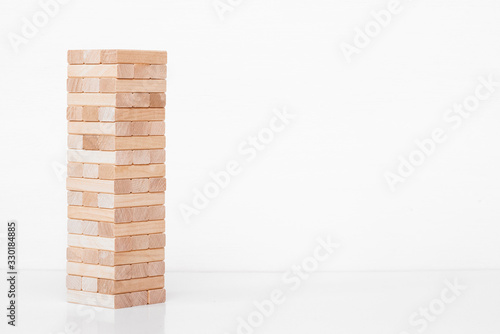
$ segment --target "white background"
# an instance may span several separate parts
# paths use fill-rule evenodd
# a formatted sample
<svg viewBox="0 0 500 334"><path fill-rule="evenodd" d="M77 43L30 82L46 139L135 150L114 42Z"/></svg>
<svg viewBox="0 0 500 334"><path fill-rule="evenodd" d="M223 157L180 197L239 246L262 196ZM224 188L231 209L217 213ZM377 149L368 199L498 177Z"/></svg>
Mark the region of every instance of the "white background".
<svg viewBox="0 0 500 334"><path fill-rule="evenodd" d="M493 74L500 81L500 2L493 0L426 0L402 1L402 11L348 63L340 48L341 42L352 43L357 29L373 20L369 12L385 9L390 1L336 0L297 1L293 0L244 0L221 20L211 1L170 0L70 1L16 53L8 39L9 33L21 34L23 16L30 19L41 8L37 1L2 0L0 8L1 43L0 64L1 119L0 126L1 167L0 222L16 218L20 227L20 267L26 269L65 269L66 225L66 184L60 169L66 164L66 53L68 49L156 49L168 51L167 92L167 239L166 256L167 272L238 272L263 271L282 272L312 252L317 237L329 235L342 244L337 255L320 266L319 271L372 271L500 269L500 177L499 120L500 88L454 131L442 118L446 111L474 92L481 78ZM408 156L416 147L414 141L429 137L435 127L447 128L448 139L393 193L383 175L398 168L398 156ZM243 173L232 178L230 185L187 225L180 214L179 205L192 203L194 191L210 181L209 173L221 171L230 160L242 161ZM238 145L268 125L274 109L284 107L296 117L248 164L238 152Z"/></svg>

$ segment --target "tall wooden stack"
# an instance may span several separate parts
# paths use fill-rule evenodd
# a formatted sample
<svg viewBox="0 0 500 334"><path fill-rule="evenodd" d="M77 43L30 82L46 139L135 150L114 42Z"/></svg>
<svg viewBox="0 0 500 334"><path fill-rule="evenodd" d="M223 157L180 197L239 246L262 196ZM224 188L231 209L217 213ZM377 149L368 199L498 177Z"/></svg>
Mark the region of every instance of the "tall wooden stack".
<svg viewBox="0 0 500 334"><path fill-rule="evenodd" d="M68 121L68 212L67 285L69 302L112 308L120 308L165 302L164 282L165 212L165 112L166 70L167 53L162 51L116 50L73 50L68 52L68 77L67 81L68 99L67 117Z"/></svg>

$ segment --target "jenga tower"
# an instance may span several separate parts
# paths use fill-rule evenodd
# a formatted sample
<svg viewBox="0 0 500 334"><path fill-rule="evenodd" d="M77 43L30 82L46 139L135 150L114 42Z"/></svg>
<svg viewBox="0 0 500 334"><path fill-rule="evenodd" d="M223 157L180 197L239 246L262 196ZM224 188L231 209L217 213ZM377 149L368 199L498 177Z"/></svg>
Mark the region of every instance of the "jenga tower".
<svg viewBox="0 0 500 334"><path fill-rule="evenodd" d="M68 176L67 180L68 202L67 294L69 302L111 308L120 308L165 302L166 293L164 289L165 206L165 112L166 70L167 53L162 51L117 50L73 50L68 52L68 77L67 81L68 99Z"/></svg>

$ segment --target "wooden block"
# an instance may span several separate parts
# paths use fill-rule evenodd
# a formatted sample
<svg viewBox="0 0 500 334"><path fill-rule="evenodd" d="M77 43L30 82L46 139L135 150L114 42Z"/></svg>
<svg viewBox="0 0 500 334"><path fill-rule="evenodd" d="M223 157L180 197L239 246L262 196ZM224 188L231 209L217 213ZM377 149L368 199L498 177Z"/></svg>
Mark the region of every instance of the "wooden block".
<svg viewBox="0 0 500 334"><path fill-rule="evenodd" d="M83 206L88 207L98 207L98 193L88 192L83 192Z"/></svg>
<svg viewBox="0 0 500 334"><path fill-rule="evenodd" d="M80 276L67 275L66 278L66 285L67 289L74 290L78 290L78 291L82 289L82 277Z"/></svg>
<svg viewBox="0 0 500 334"><path fill-rule="evenodd" d="M113 280L126 280L131 279L131 265L113 266L115 267L90 264L69 262L67 264L67 273L70 275L74 275L81 276L85 275L86 277L101 278Z"/></svg>
<svg viewBox="0 0 500 334"><path fill-rule="evenodd" d="M83 202L83 194L82 192L72 191L68 191L67 194L67 201L69 205L72 205L81 206Z"/></svg>
<svg viewBox="0 0 500 334"><path fill-rule="evenodd" d="M163 261L158 261L154 262L151 262L147 263L147 275L150 276L159 276L164 275L165 271L165 262Z"/></svg>
<svg viewBox="0 0 500 334"><path fill-rule="evenodd" d="M116 210L112 209L107 209L97 208L78 206L68 206L68 218L74 219L89 220L111 222L115 222L115 216Z"/></svg>
<svg viewBox="0 0 500 334"><path fill-rule="evenodd" d="M127 279L127 280L132 278L131 271L132 268L131 265L119 265L121 266L116 266L112 267L115 269L115 277L112 279L117 280L123 280Z"/></svg>
<svg viewBox="0 0 500 334"><path fill-rule="evenodd" d="M133 153L133 164L136 165L146 165L151 163L150 154L149 150L134 150Z"/></svg>
<svg viewBox="0 0 500 334"><path fill-rule="evenodd" d="M84 164L80 163L69 162L67 165L67 175L70 177L80 178L83 177L83 165Z"/></svg>
<svg viewBox="0 0 500 334"><path fill-rule="evenodd" d="M117 194L127 194L132 192L132 183L130 179L124 179L120 180L115 180L111 181L114 182L114 193Z"/></svg>
<svg viewBox="0 0 500 334"><path fill-rule="evenodd" d="M117 152L109 151L85 150L79 150L69 149L67 154L67 158L69 162L77 162L95 164L114 164L122 166L131 165L133 161L133 151L115 151ZM99 177L101 177L101 166L99 166ZM84 146L85 144L85 136L84 138Z"/></svg>
<svg viewBox="0 0 500 334"><path fill-rule="evenodd" d="M116 92L131 92L138 93L142 92L147 93L151 93L156 92L160 93L166 91L166 80L127 80L117 79L115 89Z"/></svg>
<svg viewBox="0 0 500 334"><path fill-rule="evenodd" d="M132 135L135 136L148 136L150 133L151 126L150 122L146 121L142 122L133 122L131 123L132 131Z"/></svg>
<svg viewBox="0 0 500 334"><path fill-rule="evenodd" d="M97 151L77 150L73 150L69 149L67 155L68 161L73 162L91 163L95 163L99 164L102 163L106 163L113 164L116 160L116 156L115 152L103 152ZM85 141L84 144L85 146Z"/></svg>
<svg viewBox="0 0 500 334"><path fill-rule="evenodd" d="M147 305L148 297L147 291L140 291L138 292L134 292L130 293L130 295L132 306L136 306Z"/></svg>
<svg viewBox="0 0 500 334"><path fill-rule="evenodd" d="M166 243L166 238L165 234L153 234L149 235L149 248L152 249L165 247Z"/></svg>
<svg viewBox="0 0 500 334"><path fill-rule="evenodd" d="M165 164L151 164L149 165L131 165L123 166L103 165L99 165L99 179L131 179L136 178L157 177L161 177L165 176ZM103 153L115 153L113 152L100 152Z"/></svg>
<svg viewBox="0 0 500 334"><path fill-rule="evenodd" d="M82 191L102 193L115 193L115 181L109 180L88 179L78 178L67 178L66 182L66 186L67 190ZM98 167L98 165L89 165L94 166Z"/></svg>
<svg viewBox="0 0 500 334"><path fill-rule="evenodd" d="M70 92L79 93L83 92L83 79L81 78L68 78L67 81L67 92Z"/></svg>
<svg viewBox="0 0 500 334"><path fill-rule="evenodd" d="M161 149L165 148L166 141L165 140L165 136L136 136L132 137L115 137L115 150L142 150L157 149Z"/></svg>
<svg viewBox="0 0 500 334"><path fill-rule="evenodd" d="M103 95L113 95L116 99L110 104L104 104L107 105L119 107L150 107L150 93L117 93L115 94L100 94ZM89 98L87 101L91 102L94 100ZM160 93L152 93L155 94L162 94ZM100 97L99 100L103 100ZM80 103L74 103L78 105ZM73 93L68 93L69 95Z"/></svg>
<svg viewBox="0 0 500 334"><path fill-rule="evenodd" d="M166 65L150 65L150 67L149 71L151 79L165 79L166 77L167 68Z"/></svg>
<svg viewBox="0 0 500 334"><path fill-rule="evenodd" d="M107 238L91 236L84 235L68 234L68 246L74 247L95 249L115 251L115 238Z"/></svg>
<svg viewBox="0 0 500 334"><path fill-rule="evenodd" d="M84 305L114 309L118 309L122 308L131 307L132 303L130 293L126 294L118 295L108 295L85 291L67 290L67 301L71 303L83 304Z"/></svg>
<svg viewBox="0 0 500 334"><path fill-rule="evenodd" d="M145 193L149 191L149 179L145 178L141 179L132 179L131 182L131 192L134 193Z"/></svg>
<svg viewBox="0 0 500 334"><path fill-rule="evenodd" d="M115 251L118 252L122 252L134 250L132 247L132 244L131 237L126 236L128 237L116 237L115 240Z"/></svg>
<svg viewBox="0 0 500 334"><path fill-rule="evenodd" d="M134 67L134 79L149 79L151 76L150 69L150 65L148 64L135 64Z"/></svg>
<svg viewBox="0 0 500 334"><path fill-rule="evenodd" d="M98 234L98 222L94 221L82 221L82 234L87 235L93 236L97 236Z"/></svg>
<svg viewBox="0 0 500 334"><path fill-rule="evenodd" d="M69 78L74 78L72 77L81 78L113 78L128 79L132 79L134 75L134 69L133 65L125 64L118 64L116 65L68 65L68 69L67 73Z"/></svg>
<svg viewBox="0 0 500 334"><path fill-rule="evenodd" d="M115 295L114 308L117 309L129 307L131 307L133 306L132 297L130 293L124 293L126 294Z"/></svg>
<svg viewBox="0 0 500 334"><path fill-rule="evenodd" d="M148 293L148 304L152 304L163 303L166 301L166 290L164 289L156 289L154 290L149 290Z"/></svg>
<svg viewBox="0 0 500 334"><path fill-rule="evenodd" d="M149 236L147 235L139 235L135 236L132 236L130 237L131 241L132 249L136 250L147 249L149 248Z"/></svg>
<svg viewBox="0 0 500 334"><path fill-rule="evenodd" d="M113 209L115 213L114 218L114 222L117 223L126 223L131 222L133 217L133 213L132 208L116 208L118 209Z"/></svg>
<svg viewBox="0 0 500 334"><path fill-rule="evenodd" d="M67 142L68 148L75 149L83 149L83 136L81 135L70 135L72 134L68 135L68 138Z"/></svg>
<svg viewBox="0 0 500 334"><path fill-rule="evenodd" d="M141 92L145 93L156 92L165 92L166 88L166 84L165 80L129 80L109 78L101 78L99 88L101 93L113 93L122 92L137 93Z"/></svg>
<svg viewBox="0 0 500 334"><path fill-rule="evenodd" d="M149 135L156 136L163 136L165 133L165 123L162 121L156 121L154 122L149 122L150 124Z"/></svg>
<svg viewBox="0 0 500 334"><path fill-rule="evenodd" d="M148 207L148 216L150 220L160 220L165 219L165 207L164 205L160 205L158 206L152 206Z"/></svg>
<svg viewBox="0 0 500 334"><path fill-rule="evenodd" d="M132 220L133 222L142 221L146 221L150 220L149 209L148 207L133 207L135 208L131 208L132 212Z"/></svg>
<svg viewBox="0 0 500 334"><path fill-rule="evenodd" d="M98 172L99 168L98 164L83 164L83 176L84 178L97 179L98 177Z"/></svg>
<svg viewBox="0 0 500 334"><path fill-rule="evenodd" d="M114 122L115 120L115 108L113 107L99 107L98 110L98 115L99 121L104 122Z"/></svg>
<svg viewBox="0 0 500 334"><path fill-rule="evenodd" d="M86 64L97 64L101 63L100 57L101 51L99 50L84 50L83 55L83 62Z"/></svg>
<svg viewBox="0 0 500 334"><path fill-rule="evenodd" d="M132 248L141 249L138 245L140 240L135 240L133 236L141 235L142 238L147 240L148 246L149 248L149 238L147 234L161 233L165 232L165 220L149 220L151 221L146 221L116 224L114 223L99 222L99 236L105 237L132 236ZM146 240L141 240L144 242Z"/></svg>
<svg viewBox="0 0 500 334"><path fill-rule="evenodd" d="M116 137L114 136L98 136L98 148L99 150L108 151L114 151L116 146Z"/></svg>
<svg viewBox="0 0 500 334"><path fill-rule="evenodd" d="M123 100L123 96L118 97L118 95L124 94L129 95L134 95L130 93L108 94L110 93L67 93L67 102L68 106L119 106L124 103ZM148 96L148 105L149 103L149 94ZM131 108L135 105L130 105ZM144 92L140 94L145 94ZM129 106L128 104L124 106ZM93 121L98 121L94 119Z"/></svg>
<svg viewBox="0 0 500 334"><path fill-rule="evenodd" d="M99 81L101 79L97 78L82 78L83 82L82 89L84 93L99 93L100 90Z"/></svg>
<svg viewBox="0 0 500 334"><path fill-rule="evenodd" d="M83 260L83 249L79 248L68 247L67 250L67 259L68 261L77 262L82 262Z"/></svg>
<svg viewBox="0 0 500 334"><path fill-rule="evenodd" d="M132 79L134 76L134 68L132 64L118 64L117 67L117 74L116 78L127 79Z"/></svg>
<svg viewBox="0 0 500 334"><path fill-rule="evenodd" d="M81 134L106 135L115 135L117 127L116 123L92 122L74 122L70 121L68 124L68 133L73 134L78 134L83 135ZM118 127L122 127L120 124Z"/></svg>
<svg viewBox="0 0 500 334"><path fill-rule="evenodd" d="M82 220L68 219L68 222L67 227L68 233L77 234L82 234L83 232L83 222Z"/></svg>
<svg viewBox="0 0 500 334"><path fill-rule="evenodd" d="M68 120L77 121L82 121L83 119L83 107L79 106L71 106L67 108L67 118Z"/></svg>
<svg viewBox="0 0 500 334"><path fill-rule="evenodd" d="M137 278L143 278L148 276L147 273L147 263L140 263L136 264L132 264L131 267L131 273L132 279Z"/></svg>
<svg viewBox="0 0 500 334"><path fill-rule="evenodd" d="M164 287L164 276L158 276L156 277L148 277L117 281L113 280L99 279L98 285L98 289L99 293L115 295L116 294L120 294L132 292L162 288Z"/></svg>
<svg viewBox="0 0 500 334"><path fill-rule="evenodd" d="M99 251L96 249L83 249L83 255L82 262L86 264L98 264L99 262ZM89 275L84 275L87 276Z"/></svg>
<svg viewBox="0 0 500 334"><path fill-rule="evenodd" d="M157 164L155 163L161 164L165 162L166 158L166 153L164 149L157 149L155 150L150 150L150 156L151 164Z"/></svg>
<svg viewBox="0 0 500 334"><path fill-rule="evenodd" d="M99 144L99 136L95 135L85 135L81 137L83 138L83 144L82 147L85 150L98 150L100 149Z"/></svg>
<svg viewBox="0 0 500 334"><path fill-rule="evenodd" d="M118 136L131 136L132 134L132 122L117 122L115 123L114 123L116 128L115 131L115 135Z"/></svg>
<svg viewBox="0 0 500 334"><path fill-rule="evenodd" d="M82 50L69 50L67 54L68 63L71 64L83 64L84 62L84 51Z"/></svg>
<svg viewBox="0 0 500 334"><path fill-rule="evenodd" d="M112 266L138 263L158 261L164 261L164 248L159 248L157 249L139 250L127 252L115 252L104 250L99 251L99 264L106 266Z"/></svg>
<svg viewBox="0 0 500 334"><path fill-rule="evenodd" d="M107 238L95 236L84 235L68 234L68 245L72 247L79 247L87 249L100 250L107 250L115 252L126 252L132 250L132 245L130 237L125 237Z"/></svg>
<svg viewBox="0 0 500 334"><path fill-rule="evenodd" d="M99 120L98 117L99 116L98 112L99 108L94 106L83 106L82 109L82 120L90 122L95 122Z"/></svg>
<svg viewBox="0 0 500 334"><path fill-rule="evenodd" d="M165 93L150 93L150 107L156 107L161 108L165 107L166 103L166 97Z"/></svg>
<svg viewBox="0 0 500 334"><path fill-rule="evenodd" d="M98 194L98 207L107 208L114 208L115 206L114 200L114 196L113 194L109 194L102 193Z"/></svg>
<svg viewBox="0 0 500 334"><path fill-rule="evenodd" d="M150 178L149 181L149 192L162 192L166 190L166 178Z"/></svg>
<svg viewBox="0 0 500 334"><path fill-rule="evenodd" d="M97 292L98 286L98 279L96 278L86 277L82 277L82 290L84 291L93 292Z"/></svg>
<svg viewBox="0 0 500 334"><path fill-rule="evenodd" d="M115 224L113 223L103 222L99 222L98 225L98 235L102 237L114 237L115 235Z"/></svg>
<svg viewBox="0 0 500 334"><path fill-rule="evenodd" d="M82 225L83 229L82 234L87 235L93 236L97 236L98 234L98 222L94 221L82 221Z"/></svg>
<svg viewBox="0 0 500 334"><path fill-rule="evenodd" d="M99 109L99 120L104 122L123 121L157 121L165 119L165 108L133 108L135 109L125 108L101 107Z"/></svg>
<svg viewBox="0 0 500 334"><path fill-rule="evenodd" d="M132 50L101 50L101 62L108 64L138 64L142 63L149 64L166 64L167 60L167 53L164 51L154 51Z"/></svg>

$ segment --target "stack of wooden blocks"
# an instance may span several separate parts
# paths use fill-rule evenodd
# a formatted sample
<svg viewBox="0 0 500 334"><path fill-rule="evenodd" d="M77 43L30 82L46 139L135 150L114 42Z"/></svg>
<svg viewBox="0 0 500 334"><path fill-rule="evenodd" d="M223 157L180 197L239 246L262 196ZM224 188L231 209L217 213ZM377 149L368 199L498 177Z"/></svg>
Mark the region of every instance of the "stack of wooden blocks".
<svg viewBox="0 0 500 334"><path fill-rule="evenodd" d="M164 302L166 293L164 288L165 206L165 113L166 67L167 53L162 51L114 50L73 50L68 52L68 77L67 81L68 99L67 117L68 121L68 221L67 276L68 302L111 308L120 308Z"/></svg>

